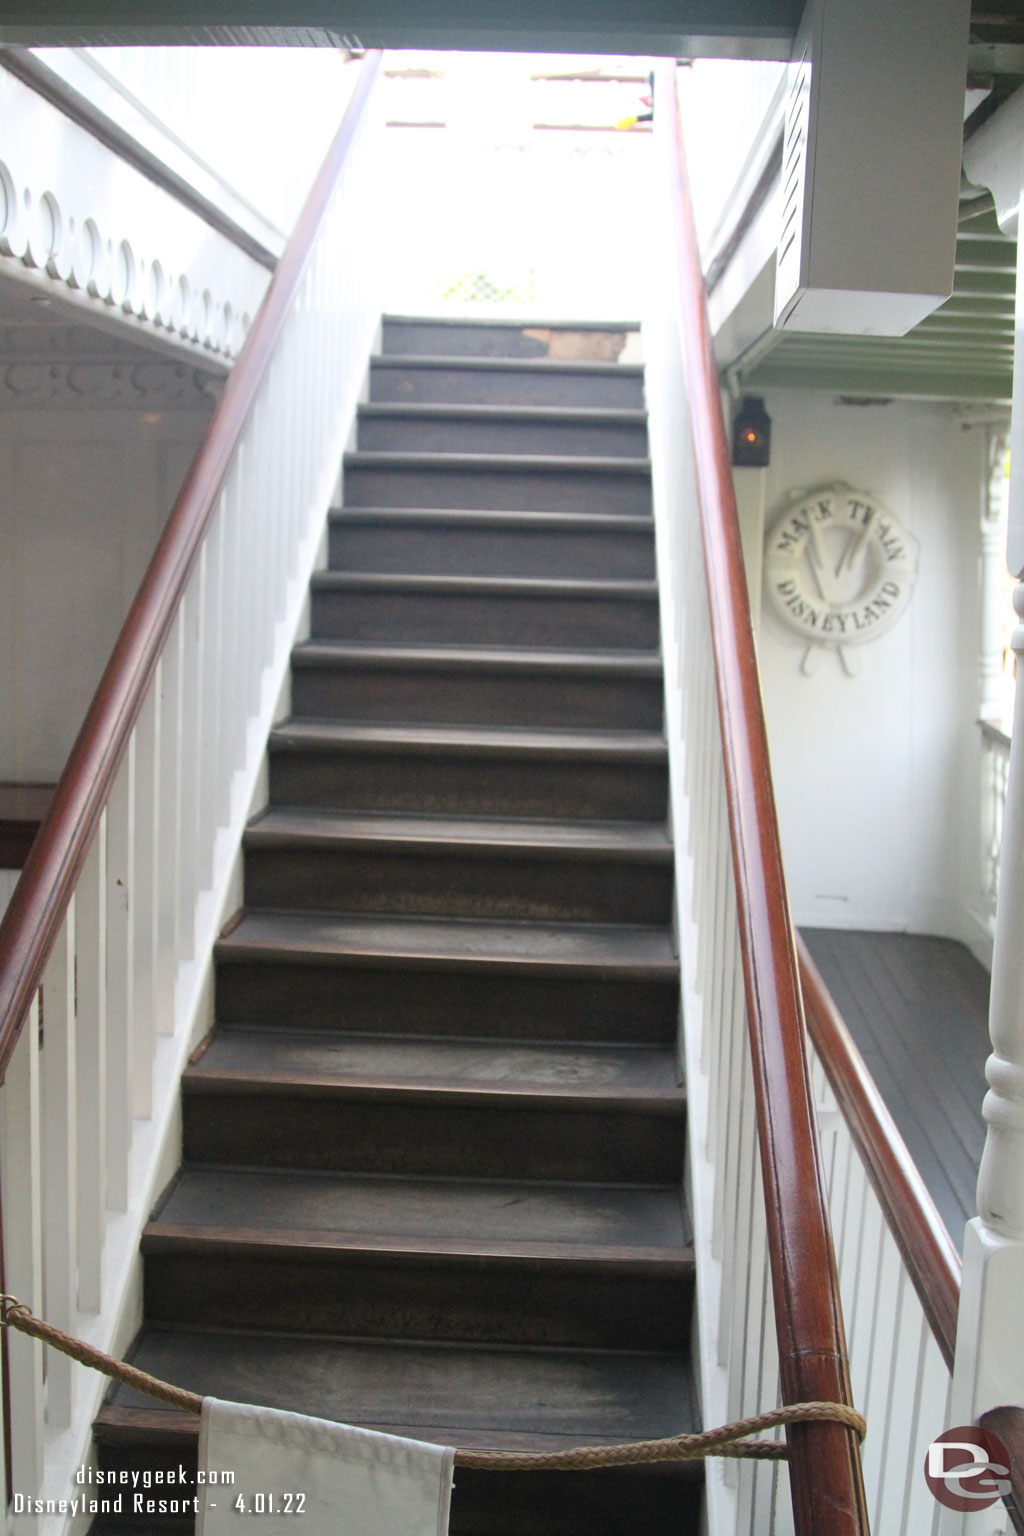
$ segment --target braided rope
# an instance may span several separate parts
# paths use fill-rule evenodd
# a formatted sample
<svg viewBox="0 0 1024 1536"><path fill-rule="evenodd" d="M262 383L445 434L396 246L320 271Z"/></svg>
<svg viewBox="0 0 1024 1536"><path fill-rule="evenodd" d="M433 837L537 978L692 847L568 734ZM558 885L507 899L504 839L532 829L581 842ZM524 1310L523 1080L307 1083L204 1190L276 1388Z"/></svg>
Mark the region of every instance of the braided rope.
<svg viewBox="0 0 1024 1536"><path fill-rule="evenodd" d="M194 1414L201 1413L202 1396L173 1386L64 1333L53 1325L36 1317L27 1306L11 1296L0 1294L0 1326L7 1326L40 1340L80 1363L160 1401Z"/></svg>
<svg viewBox="0 0 1024 1536"><path fill-rule="evenodd" d="M750 1440L745 1437L763 1430L804 1422L836 1422L854 1431L863 1442L867 1427L863 1416L849 1405L830 1402L810 1402L782 1407L709 1431L617 1445L587 1446L552 1452L523 1452L459 1449L454 1457L456 1466L482 1470L578 1470L702 1459L713 1455L741 1459L786 1460L789 1451L784 1442ZM0 1327L11 1327L41 1341L82 1364L170 1406L198 1415L201 1411L203 1397L167 1383L70 1336L36 1316L13 1296L0 1293Z"/></svg>
<svg viewBox="0 0 1024 1536"><path fill-rule="evenodd" d="M785 1460L789 1449L783 1442L749 1440L744 1437L774 1427L803 1422L837 1422L855 1431L862 1441L867 1429L865 1418L850 1406L828 1402L812 1402L785 1406L710 1431L617 1445L582 1447L556 1452L456 1451L456 1466L487 1470L581 1470L702 1459L713 1455L741 1459Z"/></svg>

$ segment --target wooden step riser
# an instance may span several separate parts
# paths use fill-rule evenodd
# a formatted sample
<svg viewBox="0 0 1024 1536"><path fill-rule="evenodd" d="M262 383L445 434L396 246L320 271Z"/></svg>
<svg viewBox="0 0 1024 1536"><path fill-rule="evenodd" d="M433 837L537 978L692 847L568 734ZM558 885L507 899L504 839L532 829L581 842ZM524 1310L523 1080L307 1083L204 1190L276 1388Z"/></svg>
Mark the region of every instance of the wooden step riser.
<svg viewBox="0 0 1024 1536"><path fill-rule="evenodd" d="M284 1029L347 1029L358 1034L393 1034L397 1026L406 1035L448 1035L505 1040L574 1040L609 1043L661 1044L676 1038L680 991L670 983L585 977L540 978L447 971L408 971L365 966L222 963L216 969L216 1016L224 1023L252 1023Z"/></svg>
<svg viewBox="0 0 1024 1536"><path fill-rule="evenodd" d="M195 1530L195 1517L163 1514L147 1509L147 1500L191 1500L197 1496L198 1434L183 1436L139 1429L127 1434L116 1430L113 1435L99 1423L93 1426L97 1468L112 1481L81 1490L100 1499L117 1499L120 1494L121 1510L98 1516L89 1530L91 1536L188 1536ZM138 1473L138 1482L132 1485L131 1474ZM154 1401L151 1408L156 1411L161 1406ZM143 1486L148 1473L149 1487ZM128 1481L120 1481L127 1472Z"/></svg>
<svg viewBox="0 0 1024 1536"><path fill-rule="evenodd" d="M395 363L374 363L370 373L370 401L475 405L632 409L644 409L643 385L640 376L628 372L594 374L537 370L465 369L455 365L448 367L413 367Z"/></svg>
<svg viewBox="0 0 1024 1536"><path fill-rule="evenodd" d="M481 1472L459 1468L452 1491L449 1536L633 1536L680 1536L697 1531L702 1501L702 1480L700 1463L679 1464L675 1467L576 1472ZM97 1465L105 1474L175 1472L184 1467L186 1482L136 1489L139 1499L196 1494L197 1436L174 1438L166 1434L136 1435L129 1445L113 1438L102 1425L96 1426ZM195 1522L134 1512L131 1481L93 1490L100 1498L122 1495L123 1515L102 1516L92 1527L92 1536L189 1536ZM495 1493L495 1480L500 1476L499 1497Z"/></svg>
<svg viewBox="0 0 1024 1536"><path fill-rule="evenodd" d="M428 969L231 961L220 960L216 969L216 1015L219 1021L311 1030L478 1038L652 1044L673 1042L678 1022L678 985L636 978L612 979L595 976L537 978L525 975Z"/></svg>
<svg viewBox="0 0 1024 1536"><path fill-rule="evenodd" d="M381 1098L287 1097L248 1085L244 1093L196 1092L186 1079L183 1095L183 1157L190 1164L317 1169L358 1173L577 1180L587 1182L670 1183L678 1179L682 1164L684 1125L682 1115L654 1115L640 1110L607 1112L574 1108L529 1109L411 1102L397 1094Z"/></svg>
<svg viewBox="0 0 1024 1536"><path fill-rule="evenodd" d="M363 415L358 422L358 448L363 451L523 454L647 458L648 438L644 424L529 422L461 419L455 416L426 419Z"/></svg>
<svg viewBox="0 0 1024 1536"><path fill-rule="evenodd" d="M667 804L667 772L663 765L644 763L584 762L495 755L470 757L426 752L403 755L381 751L314 750L270 744L270 798L272 804L355 810L485 816L664 821Z"/></svg>
<svg viewBox="0 0 1024 1536"><path fill-rule="evenodd" d="M590 580L653 579L655 574L653 531L642 524L634 531L567 531L540 528L462 527L441 523L419 527L379 521L360 523L354 513L331 523L329 560L333 569L377 573L525 577Z"/></svg>
<svg viewBox="0 0 1024 1536"><path fill-rule="evenodd" d="M505 323L461 321L454 323L421 318L388 317L383 321L381 350L384 355L443 357L540 359L573 357L595 361L615 362L629 341L631 329L621 325L545 325L541 323Z"/></svg>
<svg viewBox="0 0 1024 1536"><path fill-rule="evenodd" d="M403 666L398 662L385 666L359 667L353 659L338 667L304 665L300 654L293 659L292 706L295 716L370 722L430 723L460 725L558 726L570 728L661 730L663 705L661 678L619 676L518 674L480 669L475 673Z"/></svg>
<svg viewBox="0 0 1024 1536"><path fill-rule="evenodd" d="M379 849L265 846L250 840L245 854L245 900L247 907L340 912L367 912L517 920L666 924L671 919L673 874L670 862L635 863L617 859L559 857L551 854L526 857L512 852L464 853L456 846L412 854L393 846Z"/></svg>
<svg viewBox="0 0 1024 1536"><path fill-rule="evenodd" d="M582 469L456 468L415 465L368 466L346 463L343 480L345 506L596 513L650 517L652 509L649 474L645 473Z"/></svg>
<svg viewBox="0 0 1024 1536"><path fill-rule="evenodd" d="M587 1472L488 1473L459 1468L452 1500L450 1536L687 1536L702 1528L703 1480L699 1464L692 1464L684 1477L675 1470L665 1477L663 1468ZM501 1476L499 1496L495 1495L495 1476Z"/></svg>
<svg viewBox="0 0 1024 1536"><path fill-rule="evenodd" d="M312 593L312 633L315 638L391 644L510 646L525 638L532 647L559 649L657 649L659 642L657 598L534 596L494 593L487 595L318 589Z"/></svg>
<svg viewBox="0 0 1024 1536"><path fill-rule="evenodd" d="M368 1255L328 1258L306 1252L292 1257L205 1251L153 1252L145 1240L145 1317L163 1326L187 1325L200 1315L208 1327L261 1328L271 1317L288 1332L356 1337L595 1348L684 1349L688 1341L691 1275L585 1273L575 1266L479 1259L409 1259Z"/></svg>

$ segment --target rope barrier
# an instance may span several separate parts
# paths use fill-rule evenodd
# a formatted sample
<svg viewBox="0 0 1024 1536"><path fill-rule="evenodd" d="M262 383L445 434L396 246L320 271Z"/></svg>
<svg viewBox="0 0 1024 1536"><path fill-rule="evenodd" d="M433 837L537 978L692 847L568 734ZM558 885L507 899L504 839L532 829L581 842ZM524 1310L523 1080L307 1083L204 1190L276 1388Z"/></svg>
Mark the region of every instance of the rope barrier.
<svg viewBox="0 0 1024 1536"><path fill-rule="evenodd" d="M867 1428L865 1418L851 1406L832 1402L809 1402L781 1407L710 1431L616 1445L584 1446L556 1452L523 1452L457 1449L455 1466L484 1470L581 1470L700 1459L715 1456L744 1459L784 1460L789 1450L783 1442L751 1440L746 1437L764 1430L797 1423L834 1422L853 1430L863 1442ZM203 1402L202 1396L171 1385L70 1336L36 1316L14 1297L0 1292L0 1327L11 1327L41 1341L82 1364L170 1406L198 1416Z"/></svg>

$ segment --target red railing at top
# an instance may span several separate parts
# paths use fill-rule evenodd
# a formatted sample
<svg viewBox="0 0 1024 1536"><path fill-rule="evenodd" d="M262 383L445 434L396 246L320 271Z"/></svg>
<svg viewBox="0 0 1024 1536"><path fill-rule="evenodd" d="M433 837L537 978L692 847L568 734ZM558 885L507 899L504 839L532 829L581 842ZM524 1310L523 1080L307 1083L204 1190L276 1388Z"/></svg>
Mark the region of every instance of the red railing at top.
<svg viewBox="0 0 1024 1536"><path fill-rule="evenodd" d="M674 132L672 171L682 345L687 381L731 837L783 1401L852 1401L838 1284L804 1043L802 1006L781 856L756 658L725 425L687 175L675 80L671 71L663 109L671 114ZM790 1480L796 1536L866 1536L868 1523L858 1445L852 1432L836 1424L803 1424L788 1430Z"/></svg>
<svg viewBox="0 0 1024 1536"><path fill-rule="evenodd" d="M214 513L217 497L306 266L380 69L381 53L368 54L341 124L316 179L172 511L119 636L0 927L0 1083L4 1076L58 933L127 745Z"/></svg>

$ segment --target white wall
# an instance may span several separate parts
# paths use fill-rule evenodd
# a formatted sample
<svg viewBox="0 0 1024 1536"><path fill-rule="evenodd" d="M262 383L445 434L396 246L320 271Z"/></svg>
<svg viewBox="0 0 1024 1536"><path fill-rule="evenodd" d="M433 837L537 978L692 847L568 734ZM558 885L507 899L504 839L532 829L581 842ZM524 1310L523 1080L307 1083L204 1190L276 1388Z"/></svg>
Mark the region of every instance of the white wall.
<svg viewBox="0 0 1024 1536"><path fill-rule="evenodd" d="M40 59L200 189L218 200L206 177L211 174L221 183L219 198L242 199L285 234L289 233L338 124L358 74L340 48L146 46L142 47L39 48ZM246 223L244 214L229 203L226 212Z"/></svg>
<svg viewBox="0 0 1024 1536"><path fill-rule="evenodd" d="M205 426L208 410L56 409L0 413L0 550L0 755L0 780L48 782L59 775L143 572Z"/></svg>
<svg viewBox="0 0 1024 1536"><path fill-rule="evenodd" d="M859 648L860 676L846 676L835 653L825 652L814 676L801 674L802 649L764 608L759 639L762 677L790 898L797 924L920 931L948 935L976 944L981 934L969 911L978 885L977 804L978 529L984 464L984 430L966 429L950 411L908 401L858 408L806 393L780 392L766 397L773 424L772 465L763 475L768 526L797 491L842 479L876 495L919 542L919 577L909 608L891 632Z"/></svg>

